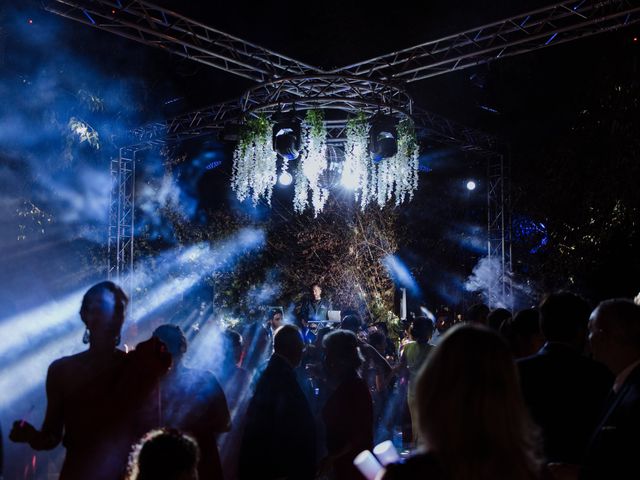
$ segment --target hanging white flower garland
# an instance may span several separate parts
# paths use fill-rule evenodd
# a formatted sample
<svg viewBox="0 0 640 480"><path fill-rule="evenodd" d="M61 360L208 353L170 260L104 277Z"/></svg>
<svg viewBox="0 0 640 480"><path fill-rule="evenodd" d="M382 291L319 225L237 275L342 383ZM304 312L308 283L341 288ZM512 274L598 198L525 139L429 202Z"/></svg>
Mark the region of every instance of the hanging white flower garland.
<svg viewBox="0 0 640 480"><path fill-rule="evenodd" d="M404 119L399 122L397 130L397 153L393 157L381 160L378 164L372 166L372 176L375 180L376 192L373 196L379 207L383 208L394 196L396 207L404 202L407 197L412 201L414 193L418 186L419 148L413 123L410 119Z"/></svg>
<svg viewBox="0 0 640 480"><path fill-rule="evenodd" d="M362 113L348 121L346 130L345 159L343 166L341 182L344 187L354 190L354 197L356 202L360 202L361 209L364 210L370 199L371 192L370 185L375 185L371 176L371 162L368 149L369 125L364 114Z"/></svg>
<svg viewBox="0 0 640 480"><path fill-rule="evenodd" d="M309 204L309 194L311 194L311 203L316 217L323 209L329 195L329 190L325 187L320 186L319 182L321 175L328 169L327 148L326 140L327 132L324 123L324 116L322 110L308 110L303 124L302 141L303 148L301 153L294 186L294 210L298 213L302 213Z"/></svg>
<svg viewBox="0 0 640 480"><path fill-rule="evenodd" d="M248 120L242 131L241 138L234 152L233 159L233 169L231 185L239 200L243 201L250 196L255 206L260 199L264 199L270 205L273 188L277 180L277 156L272 144L272 123L263 116Z"/></svg>
<svg viewBox="0 0 640 480"><path fill-rule="evenodd" d="M413 123L408 117L400 121L397 128L397 153L391 158L381 160L377 165L372 162L369 152L369 124L363 112L348 121L346 131L345 154L341 178L342 185L354 191L354 197L363 211L369 203L375 203L382 209L394 196L396 207L407 199L412 200L418 185L419 148ZM233 157L232 188L241 202L250 196L255 206L262 198L270 205L272 193L277 180L277 155L273 148L272 139L273 124L264 116L248 119ZM293 205L295 213L302 213L310 204L316 217L323 209L329 196L329 189L320 185L320 179L329 167L327 156L326 130L323 113L319 110L309 110L306 115L302 133L302 149L298 165L294 173L294 194ZM283 159L282 174L288 170L288 161Z"/></svg>

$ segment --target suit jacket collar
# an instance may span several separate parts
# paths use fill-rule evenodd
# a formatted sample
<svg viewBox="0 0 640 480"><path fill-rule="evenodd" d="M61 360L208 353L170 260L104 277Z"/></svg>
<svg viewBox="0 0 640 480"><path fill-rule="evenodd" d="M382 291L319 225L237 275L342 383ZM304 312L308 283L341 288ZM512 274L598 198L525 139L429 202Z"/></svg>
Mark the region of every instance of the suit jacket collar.
<svg viewBox="0 0 640 480"><path fill-rule="evenodd" d="M546 342L543 346L538 352L539 355L569 355L578 356L582 354L571 345L559 342Z"/></svg>

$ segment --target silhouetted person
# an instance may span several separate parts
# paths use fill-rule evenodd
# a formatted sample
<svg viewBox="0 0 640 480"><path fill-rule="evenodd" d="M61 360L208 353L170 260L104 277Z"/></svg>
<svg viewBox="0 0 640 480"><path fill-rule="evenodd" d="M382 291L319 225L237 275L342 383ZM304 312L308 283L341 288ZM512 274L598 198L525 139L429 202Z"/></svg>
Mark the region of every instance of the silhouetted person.
<svg viewBox="0 0 640 480"><path fill-rule="evenodd" d="M500 330L501 334L508 339L510 345L515 359L519 359L530 356L535 354L544 346L545 340L540 328L540 318L538 309L534 308L529 308L518 312L513 318L503 323Z"/></svg>
<svg viewBox="0 0 640 480"><path fill-rule="evenodd" d="M411 424L411 432L406 429L403 432L415 442L417 439L417 426L416 421L417 417L415 401L415 379L420 369L425 363L428 356L435 347L429 343L434 331L433 323L429 318L423 317L417 317L411 323L409 330L409 334L411 341L405 344L402 351L400 361L400 366L401 374L407 385L407 405L409 409Z"/></svg>
<svg viewBox="0 0 640 480"><path fill-rule="evenodd" d="M467 311L464 319L466 322L482 324L483 325L488 326L488 318L490 311L489 307L484 304L479 303L471 306Z"/></svg>
<svg viewBox="0 0 640 480"><path fill-rule="evenodd" d="M304 346L302 337L298 328L292 325L284 325L274 334L274 352L270 359L266 368L258 380L246 414L246 423L240 452L239 475L240 480L268 479L279 479L302 480L314 478L316 462L316 440L314 420L307 400L296 379L294 369L300 362Z"/></svg>
<svg viewBox="0 0 640 480"><path fill-rule="evenodd" d="M246 418L246 409L248 405L251 376L249 372L240 366L243 348L243 340L240 334L232 330L225 330L221 335L223 354L223 360L218 372L218 377L225 393L231 416L233 429L219 437L218 442L225 479L232 480L238 478L237 470L240 446Z"/></svg>
<svg viewBox="0 0 640 480"><path fill-rule="evenodd" d="M241 333L243 338L243 350L241 366L250 372L254 372L268 359L271 354L272 343L268 331L261 321L256 321L244 325Z"/></svg>
<svg viewBox="0 0 640 480"><path fill-rule="evenodd" d="M210 371L189 368L184 365L183 359L187 349L187 341L180 327L174 325L167 324L159 326L152 335L164 344L172 357L172 365L168 372L161 378L157 390L148 397L138 417L138 431L146 432L152 428L164 427L178 429L194 437L200 448L200 461L198 465L198 476L203 479L223 479L222 469L216 439L218 434L229 430L231 425L229 412L224 392L214 374Z"/></svg>
<svg viewBox="0 0 640 480"><path fill-rule="evenodd" d="M66 455L60 476L62 480L77 480L96 479L112 480L124 474L130 445L120 439L116 420L119 413L113 407L114 394L122 374L125 362L125 353L117 348L128 299L124 292L115 284L107 281L99 283L90 288L83 297L80 316L86 327L84 342L89 344L89 349L81 353L56 360L50 365L46 379L47 407L42 427L38 430L25 421L16 421L9 436L13 441L29 443L35 450L51 450L61 442L66 447Z"/></svg>
<svg viewBox="0 0 640 480"><path fill-rule="evenodd" d="M587 479L630 479L639 477L638 454L640 450L640 307L629 300L618 299L602 302L591 315L589 326L589 338L594 358L604 363L615 376L612 394L609 398L603 415L588 446L582 478Z"/></svg>
<svg viewBox="0 0 640 480"><path fill-rule="evenodd" d="M510 311L503 308L497 308L492 310L487 317L487 325L496 331L499 331L502 324L513 316Z"/></svg>
<svg viewBox="0 0 640 480"><path fill-rule="evenodd" d="M580 462L592 431L596 425L605 399L611 386L613 379L604 366L582 355L586 343L587 325L591 309L583 299L570 293L559 293L548 296L540 305L541 330L547 341L541 350L535 355L518 361L523 394L534 420L542 429L546 458L552 462Z"/></svg>
<svg viewBox="0 0 640 480"><path fill-rule="evenodd" d="M358 349L358 342L354 333L346 330L337 330L326 335L323 341L325 352L325 363L329 381L333 389L322 411L322 417L325 425L326 443L328 455L324 467L331 472L331 478L338 480L357 479L361 476L353 464L354 459L362 450L373 448L373 410L371 397L367 384L359 377L358 370L363 361Z"/></svg>
<svg viewBox="0 0 640 480"><path fill-rule="evenodd" d="M425 441L422 451L405 462L389 466L383 480L460 480L464 479L485 480L536 480L541 478L544 468L539 452L536 430L524 405L514 363L508 346L498 333L482 325L465 323L453 327L447 332L438 346L430 355L416 380L419 437Z"/></svg>
<svg viewBox="0 0 640 480"><path fill-rule="evenodd" d="M198 480L197 467L199 460L199 448L195 439L174 429L158 429L147 433L138 444L134 446L129 465L127 480Z"/></svg>
<svg viewBox="0 0 640 480"><path fill-rule="evenodd" d="M388 379L392 373L392 369L385 357L378 352L373 346L366 342L363 330L363 323L360 317L356 314L350 314L343 317L340 328L344 330L351 331L355 335L358 342L358 347L366 362L374 367L376 371L375 385L370 386L380 391L386 384Z"/></svg>

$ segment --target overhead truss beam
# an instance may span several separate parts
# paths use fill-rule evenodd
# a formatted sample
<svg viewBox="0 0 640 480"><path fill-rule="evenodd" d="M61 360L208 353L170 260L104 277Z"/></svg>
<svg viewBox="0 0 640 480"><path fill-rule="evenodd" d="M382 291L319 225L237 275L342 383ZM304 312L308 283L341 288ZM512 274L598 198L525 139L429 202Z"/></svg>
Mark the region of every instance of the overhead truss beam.
<svg viewBox="0 0 640 480"><path fill-rule="evenodd" d="M258 86L238 99L220 103L203 109L178 116L166 122L151 123L134 130L134 134L138 142L150 144L164 144L196 137L222 130L225 124L241 122L245 115L270 114L280 110L321 108L342 113L341 119L332 119L346 124L347 115L362 112L372 115L380 111L401 117L411 115L420 134L437 143L453 146L482 155L494 154L501 147L496 137L467 127L435 114L414 106L409 96L401 89L379 82L356 78L319 75L314 77L285 79ZM333 143L339 143L344 137L332 136Z"/></svg>
<svg viewBox="0 0 640 480"><path fill-rule="evenodd" d="M331 73L372 77L380 79L413 82L486 63L499 59L563 43L626 26L640 21L640 0L570 0L435 40L333 70Z"/></svg>
<svg viewBox="0 0 640 480"><path fill-rule="evenodd" d="M142 0L48 0L44 5L48 11L98 29L106 31L168 52L258 82L263 82L273 78L321 72L321 69L259 46Z"/></svg>

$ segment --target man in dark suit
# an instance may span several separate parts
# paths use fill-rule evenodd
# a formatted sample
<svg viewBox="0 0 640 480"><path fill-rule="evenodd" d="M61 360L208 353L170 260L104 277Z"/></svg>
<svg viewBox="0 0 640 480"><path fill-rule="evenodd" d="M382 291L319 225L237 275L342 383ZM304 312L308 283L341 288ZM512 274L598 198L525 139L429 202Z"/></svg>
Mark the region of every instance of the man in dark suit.
<svg viewBox="0 0 640 480"><path fill-rule="evenodd" d="M589 338L594 357L606 365L616 377L604 414L590 442L586 453L581 479L635 479L640 477L640 468L638 463L640 451L640 307L629 300L617 299L603 302L592 313L589 325Z"/></svg>
<svg viewBox="0 0 640 480"><path fill-rule="evenodd" d="M546 457L549 462L580 463L592 432L597 425L604 403L614 379L605 366L582 355L587 339L587 326L591 309L583 299L570 293L559 293L548 296L539 307L542 332L547 341L537 354L518 361L523 395L534 420L542 429Z"/></svg>
<svg viewBox="0 0 640 480"><path fill-rule="evenodd" d="M298 328L292 325L284 325L274 333L274 352L256 385L255 392L249 404L239 459L239 480L270 479L310 480L314 478L316 462L316 441L314 419L307 400L296 379L294 369L300 362L304 345Z"/></svg>

